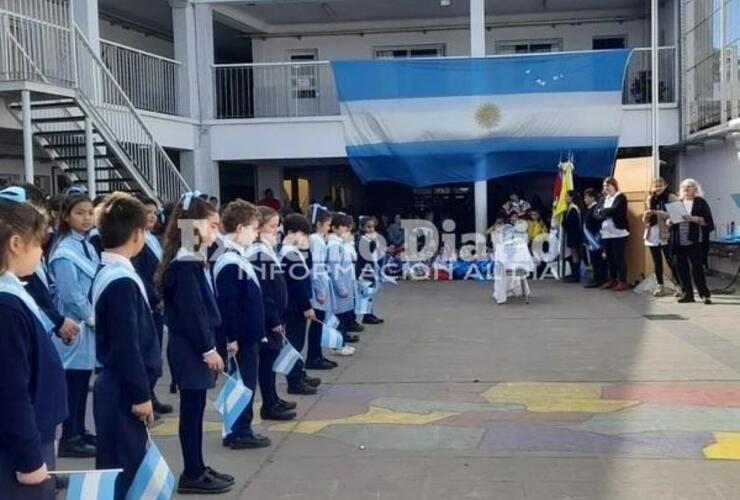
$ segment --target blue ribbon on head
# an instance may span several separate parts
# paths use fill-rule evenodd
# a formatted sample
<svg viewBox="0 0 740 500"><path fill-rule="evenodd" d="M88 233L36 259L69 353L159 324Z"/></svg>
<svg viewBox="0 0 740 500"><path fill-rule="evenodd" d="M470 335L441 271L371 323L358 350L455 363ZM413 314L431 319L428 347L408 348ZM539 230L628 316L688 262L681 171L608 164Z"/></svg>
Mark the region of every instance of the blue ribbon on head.
<svg viewBox="0 0 740 500"><path fill-rule="evenodd" d="M0 198L9 201L19 203L23 203L27 201L26 191L20 187L15 186L7 188L0 190Z"/></svg>
<svg viewBox="0 0 740 500"><path fill-rule="evenodd" d="M190 210L189 209L193 199L200 197L202 193L196 190L197 191L188 192L184 194L181 199L182 203L182 207L184 211Z"/></svg>
<svg viewBox="0 0 740 500"><path fill-rule="evenodd" d="M316 221L318 216L319 210L324 210L322 211L328 212L328 208L325 206L318 204L313 204L311 207L311 214L310 219L312 224L316 224Z"/></svg>
<svg viewBox="0 0 740 500"><path fill-rule="evenodd" d="M65 194L69 196L83 196L87 194L87 192L86 188L82 186L76 185L77 186L72 186L68 188L65 190Z"/></svg>

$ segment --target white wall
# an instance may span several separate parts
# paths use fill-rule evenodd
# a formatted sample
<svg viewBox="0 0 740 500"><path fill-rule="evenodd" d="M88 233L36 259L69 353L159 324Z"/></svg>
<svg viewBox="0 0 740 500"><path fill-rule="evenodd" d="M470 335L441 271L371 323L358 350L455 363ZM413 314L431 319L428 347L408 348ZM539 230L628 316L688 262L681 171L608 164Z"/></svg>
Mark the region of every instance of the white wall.
<svg viewBox="0 0 740 500"><path fill-rule="evenodd" d="M740 137L736 142L730 139L709 141L700 147L691 147L679 155L679 174L680 180L689 177L696 179L702 186L705 192L705 197L710 204L718 231L715 236L723 236L726 231L727 224L732 221L740 226L740 211L730 195L736 193L740 193Z"/></svg>
<svg viewBox="0 0 740 500"><path fill-rule="evenodd" d="M148 52L165 57L174 58L174 46L173 42L152 36L148 36L139 31L124 28L119 25L113 25L108 21L101 19L99 23L100 38L106 40L114 42Z"/></svg>

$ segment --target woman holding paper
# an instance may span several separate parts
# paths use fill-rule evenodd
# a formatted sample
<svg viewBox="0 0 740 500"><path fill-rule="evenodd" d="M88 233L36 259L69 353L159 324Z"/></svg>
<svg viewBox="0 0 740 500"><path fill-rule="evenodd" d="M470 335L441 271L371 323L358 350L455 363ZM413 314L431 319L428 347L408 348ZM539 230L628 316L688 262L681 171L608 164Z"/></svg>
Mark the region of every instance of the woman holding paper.
<svg viewBox="0 0 740 500"><path fill-rule="evenodd" d="M706 283L706 279L703 266L703 246L710 232L714 230L714 223L710 207L703 197L703 192L699 183L695 180L690 178L682 181L680 188L680 199L684 206L686 212L682 217L683 221L678 222L671 219L671 241L676 257L676 265L679 278L683 291L683 295L677 302L684 303L694 302L694 293L692 283L696 285L700 297L705 304L711 304L711 295Z"/></svg>
<svg viewBox="0 0 740 500"><path fill-rule="evenodd" d="M646 208L642 218L645 225L644 240L645 246L649 248L654 265L657 286L652 294L656 297L665 296L663 269L663 260L664 256L673 275L677 280L677 273L674 268L674 261L668 244L670 235L670 229L668 225L669 214L665 206L669 203L675 202L679 199L669 191L667 182L663 178L659 177L653 180L651 192L646 201Z"/></svg>

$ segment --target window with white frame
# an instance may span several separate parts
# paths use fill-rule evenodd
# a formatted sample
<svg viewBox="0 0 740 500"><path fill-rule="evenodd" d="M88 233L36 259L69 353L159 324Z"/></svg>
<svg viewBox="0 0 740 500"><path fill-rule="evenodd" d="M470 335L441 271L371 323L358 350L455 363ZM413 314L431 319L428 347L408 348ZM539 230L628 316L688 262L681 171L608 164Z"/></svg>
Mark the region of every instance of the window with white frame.
<svg viewBox="0 0 740 500"><path fill-rule="evenodd" d="M445 57L445 44L426 44L424 45L400 46L384 46L374 48L374 58L379 59L410 58Z"/></svg>
<svg viewBox="0 0 740 500"><path fill-rule="evenodd" d="M295 65L290 67L291 92L294 99L316 99L318 92L318 73L317 66L309 62L318 60L318 52L315 48L309 50L294 51L289 54L289 58L291 62L302 63L306 64Z"/></svg>
<svg viewBox="0 0 740 500"><path fill-rule="evenodd" d="M548 39L546 40L530 40L508 41L500 41L495 43L496 54L500 54L504 55L513 54L545 53L562 51L562 39Z"/></svg>

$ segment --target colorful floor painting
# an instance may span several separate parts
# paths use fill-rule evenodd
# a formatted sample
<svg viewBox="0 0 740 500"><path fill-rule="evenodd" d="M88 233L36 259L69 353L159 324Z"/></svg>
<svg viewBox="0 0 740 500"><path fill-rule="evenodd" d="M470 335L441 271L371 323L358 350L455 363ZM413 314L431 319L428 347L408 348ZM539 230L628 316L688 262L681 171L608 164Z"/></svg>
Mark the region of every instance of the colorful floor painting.
<svg viewBox="0 0 740 500"><path fill-rule="evenodd" d="M740 460L740 384L683 383L632 384L558 383L499 383L481 393L471 392L462 398L458 395L447 401L408 398L409 390L402 397L380 393L383 389L362 385L344 385L327 388L318 404L301 421L285 423L263 423L269 432L289 432L306 436L319 436L370 449L387 450L478 450L489 453L516 453L619 457Z"/></svg>

